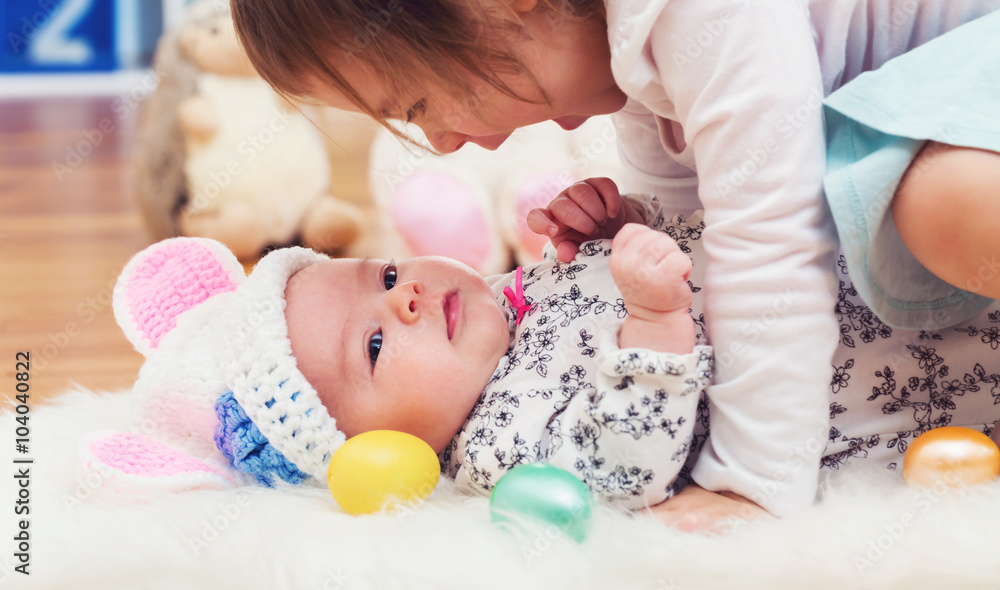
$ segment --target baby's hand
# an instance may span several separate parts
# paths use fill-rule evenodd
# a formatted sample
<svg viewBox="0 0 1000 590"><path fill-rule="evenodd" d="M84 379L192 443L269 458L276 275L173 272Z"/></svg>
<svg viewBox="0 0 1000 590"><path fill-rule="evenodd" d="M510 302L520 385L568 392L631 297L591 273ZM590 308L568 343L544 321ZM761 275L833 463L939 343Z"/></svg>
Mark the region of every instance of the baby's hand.
<svg viewBox="0 0 1000 590"><path fill-rule="evenodd" d="M529 211L526 220L529 228L536 233L549 237L556 250L559 261L568 262L573 260L582 242L596 239L613 238L626 223L643 223L642 217L626 201L622 200L617 187L610 178L591 178L572 185L560 193L544 209L538 208Z"/></svg>
<svg viewBox="0 0 1000 590"><path fill-rule="evenodd" d="M669 312L682 311L685 315L692 304L693 294L687 282L692 266L691 260L668 235L639 224L630 223L624 226L614 239L609 263L612 276L621 293L630 315L651 321L659 321Z"/></svg>

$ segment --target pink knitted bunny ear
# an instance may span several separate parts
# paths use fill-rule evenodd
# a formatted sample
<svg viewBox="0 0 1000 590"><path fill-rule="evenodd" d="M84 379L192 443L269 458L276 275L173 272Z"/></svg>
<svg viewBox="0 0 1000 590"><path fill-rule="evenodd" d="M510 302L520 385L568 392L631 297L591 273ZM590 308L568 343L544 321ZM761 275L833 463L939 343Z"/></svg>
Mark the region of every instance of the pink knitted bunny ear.
<svg viewBox="0 0 1000 590"><path fill-rule="evenodd" d="M221 490L233 487L238 483L232 476L193 457L186 455L141 434L109 431L93 433L80 441L78 450L81 467L88 486L96 490L101 489L121 498L126 495L139 497L154 492L181 492L195 490Z"/></svg>
<svg viewBox="0 0 1000 590"><path fill-rule="evenodd" d="M128 339L139 352L147 356L158 347L160 340L175 327L179 316L214 295L231 291L246 279L243 267L232 253L222 244L211 239L182 237L165 240L152 245L134 256L120 274L113 294L113 308L116 319Z"/></svg>

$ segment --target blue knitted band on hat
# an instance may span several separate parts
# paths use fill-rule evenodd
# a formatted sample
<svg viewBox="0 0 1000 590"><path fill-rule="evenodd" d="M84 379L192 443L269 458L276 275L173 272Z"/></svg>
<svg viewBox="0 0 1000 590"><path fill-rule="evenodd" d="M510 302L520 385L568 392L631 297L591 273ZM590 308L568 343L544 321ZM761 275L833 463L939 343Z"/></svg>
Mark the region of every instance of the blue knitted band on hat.
<svg viewBox="0 0 1000 590"><path fill-rule="evenodd" d="M273 486L275 476L292 484L299 484L310 476L300 470L272 445L249 418L234 396L232 391L227 391L216 400L215 408L219 420L214 436L216 446L237 470L253 475L261 483L269 487Z"/></svg>

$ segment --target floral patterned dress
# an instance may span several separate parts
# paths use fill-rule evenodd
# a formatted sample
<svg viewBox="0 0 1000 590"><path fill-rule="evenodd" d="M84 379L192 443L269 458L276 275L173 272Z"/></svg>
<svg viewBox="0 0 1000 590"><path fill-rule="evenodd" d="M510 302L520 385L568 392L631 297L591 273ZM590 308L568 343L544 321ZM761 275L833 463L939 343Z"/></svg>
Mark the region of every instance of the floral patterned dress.
<svg viewBox="0 0 1000 590"><path fill-rule="evenodd" d="M617 337L627 312L609 271L610 240L586 241L573 262L563 264L553 259L523 270L523 295L531 307L516 325L516 313L503 294L504 287L514 287L513 273L496 278L493 287L499 305L508 310L512 342L462 429L441 454L443 471L463 486L487 494L508 469L523 463L548 462L574 473L603 498L631 509L656 504L668 498L689 453L699 398L711 378L712 354L710 346L698 345L688 354L663 353L641 348L618 348Z"/></svg>

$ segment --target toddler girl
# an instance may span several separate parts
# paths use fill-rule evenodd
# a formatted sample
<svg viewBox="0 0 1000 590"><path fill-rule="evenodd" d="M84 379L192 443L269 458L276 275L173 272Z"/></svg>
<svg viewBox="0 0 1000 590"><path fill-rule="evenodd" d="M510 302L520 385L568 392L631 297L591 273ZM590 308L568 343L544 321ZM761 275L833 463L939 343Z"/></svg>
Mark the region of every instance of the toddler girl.
<svg viewBox="0 0 1000 590"><path fill-rule="evenodd" d="M517 127L550 119L570 130L593 114L615 112L626 191L656 194L672 214L705 209L706 321L718 358L709 397L714 428L693 472L694 481L711 490L732 490L745 497L761 498L765 508L778 516L813 502L827 419L828 375L839 331L833 310L838 290L832 274L835 245L822 197L825 156L821 107L824 96L864 72L1000 5L996 0L820 0L771 2L736 0L584 0L559 3L534 0L328 1L231 0L238 33L255 67L279 92L369 114L378 120L403 119L418 124L436 149L449 153L468 140L493 149ZM563 261L579 244L579 237L545 213L535 212L530 226L558 240L568 236L560 255ZM787 454L807 449L799 467L789 470Z"/></svg>
<svg viewBox="0 0 1000 590"><path fill-rule="evenodd" d="M635 219L663 225L656 200L634 198L626 209L610 180L595 180L587 207L611 203L612 211L598 219L607 238L585 242L572 262L551 261L486 279L456 261L431 256L395 262L364 259L332 259L298 247L266 254L247 279L235 286L206 270L220 264L239 267L217 242L185 237L158 243L136 256L123 272L116 294L115 317L135 342L137 333L160 334L134 390L162 430L156 434L206 461L216 454L205 443L210 439L232 466L268 485L279 479L298 484L311 476L323 482L329 457L347 437L377 429L399 430L419 437L441 455L443 470L461 484L488 493L505 470L522 463L546 461L571 471L603 497L631 509L658 504L673 493L673 485L687 457L700 396L711 375L711 348L696 344L695 324L691 316L690 260L669 235L625 220ZM172 322L149 321L161 310L183 308L178 300L195 302Z"/></svg>

